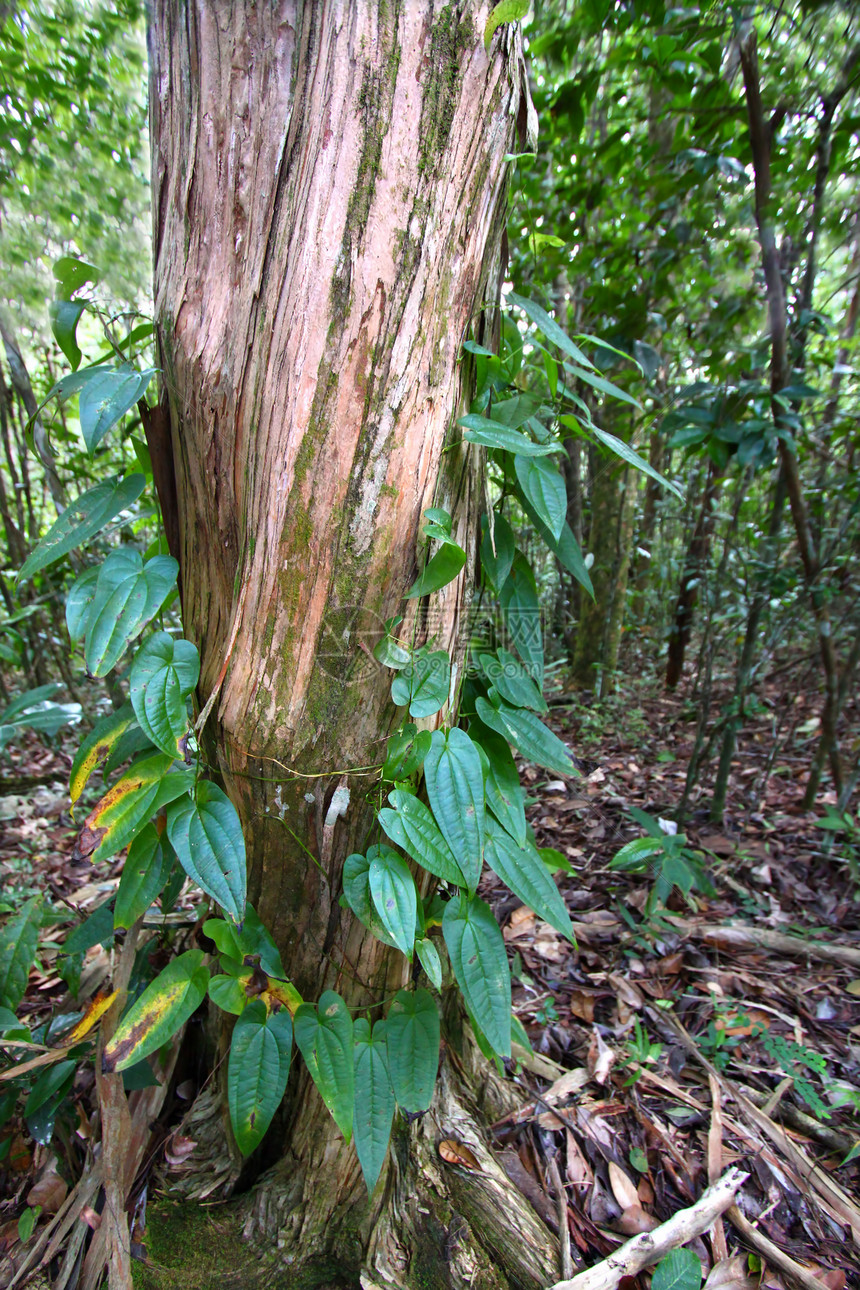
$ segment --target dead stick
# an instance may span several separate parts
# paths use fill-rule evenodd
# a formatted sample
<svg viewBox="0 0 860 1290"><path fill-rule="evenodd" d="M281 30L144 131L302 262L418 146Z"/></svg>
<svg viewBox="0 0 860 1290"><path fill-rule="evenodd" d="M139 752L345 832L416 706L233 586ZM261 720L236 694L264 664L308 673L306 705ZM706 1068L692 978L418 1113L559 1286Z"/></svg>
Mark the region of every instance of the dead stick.
<svg viewBox="0 0 860 1290"><path fill-rule="evenodd" d="M694 1205L678 1212L669 1220L650 1232L641 1233L627 1242L601 1263L567 1281L556 1283L550 1290L613 1290L623 1278L636 1276L642 1270L657 1263L664 1255L703 1234L712 1227L717 1218L733 1204L737 1193L750 1175L732 1167L717 1183L710 1187Z"/></svg>
<svg viewBox="0 0 860 1290"><path fill-rule="evenodd" d="M804 1290L826 1290L825 1284L808 1270L800 1265L767 1237L744 1216L736 1205L732 1205L726 1216L744 1240L762 1254L784 1274Z"/></svg>
<svg viewBox="0 0 860 1290"><path fill-rule="evenodd" d="M810 940L764 929L749 927L698 924L687 920L673 919L673 923L679 930L718 947L735 948L743 950L767 949L792 957L803 957L838 963L854 968L860 968L860 948L832 942Z"/></svg>
<svg viewBox="0 0 860 1290"><path fill-rule="evenodd" d="M549 1162L549 1172L551 1184L556 1197L558 1215L562 1278L566 1279L571 1277L573 1273L573 1265L567 1207L567 1196L561 1176L556 1155Z"/></svg>

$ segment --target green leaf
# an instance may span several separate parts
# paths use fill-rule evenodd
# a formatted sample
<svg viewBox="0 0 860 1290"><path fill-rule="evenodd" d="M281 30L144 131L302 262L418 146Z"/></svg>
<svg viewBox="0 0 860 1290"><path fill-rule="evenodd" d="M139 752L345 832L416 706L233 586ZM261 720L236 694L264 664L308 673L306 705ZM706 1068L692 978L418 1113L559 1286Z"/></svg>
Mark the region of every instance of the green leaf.
<svg viewBox="0 0 860 1290"><path fill-rule="evenodd" d="M511 984L506 952L502 934L488 905L479 898L458 894L446 906L443 921L443 933L455 977L473 1014L480 1019L480 1027L496 1053L504 1056L510 1056L511 1032Z"/></svg>
<svg viewBox="0 0 860 1290"><path fill-rule="evenodd" d="M426 1112L432 1099L439 1060L440 1026L438 1007L432 995L424 989L412 990L401 990L397 992L388 1012L386 1026L389 1071L397 1104L408 1113Z"/></svg>
<svg viewBox="0 0 860 1290"><path fill-rule="evenodd" d="M530 676L513 655L501 648L493 654L479 654L478 660L482 670L488 681L511 706L528 708L537 712L546 712L548 708L542 694Z"/></svg>
<svg viewBox="0 0 860 1290"><path fill-rule="evenodd" d="M449 883L463 887L467 885L461 870L427 806L416 797L402 790L395 790L388 797L395 809L383 808L377 813L380 823L387 836L429 872Z"/></svg>
<svg viewBox="0 0 860 1290"><path fill-rule="evenodd" d="M593 370L593 365L584 354L570 339L555 320L540 306L530 300L509 291L506 299L508 304L521 309L539 329L549 341L553 343L575 361L585 367Z"/></svg>
<svg viewBox="0 0 860 1290"><path fill-rule="evenodd" d="M109 789L86 818L77 846L81 854L91 853L94 864L109 858L129 844L142 825L163 806L188 793L194 782L194 770L186 770L170 773L174 760L167 755L160 754L140 759Z"/></svg>
<svg viewBox="0 0 860 1290"><path fill-rule="evenodd" d="M381 774L383 780L391 782L403 781L420 769L429 750L431 742L431 733L426 730L419 731L414 723L410 722L389 738L385 762Z"/></svg>
<svg viewBox="0 0 860 1290"><path fill-rule="evenodd" d="M592 370L588 371L565 363L563 368L568 374L604 394L641 410L641 406L637 399L613 383L602 377ZM590 428L596 432L597 428L592 421Z"/></svg>
<svg viewBox="0 0 860 1290"><path fill-rule="evenodd" d="M393 682L391 692L394 703L401 707L408 704L410 716L420 719L434 714L440 710L448 700L450 685L450 660L446 651L428 651L423 648L414 654L412 662L400 672Z"/></svg>
<svg viewBox="0 0 860 1290"><path fill-rule="evenodd" d="M406 599L415 598L430 594L454 580L462 569L466 561L466 552L459 546L451 542L446 542L432 557L415 583L405 594Z"/></svg>
<svg viewBox="0 0 860 1290"><path fill-rule="evenodd" d="M30 970L35 958L43 907L43 897L38 895L32 897L23 904L18 912L9 918L0 932L0 1003L14 1012L18 1007L26 991Z"/></svg>
<svg viewBox="0 0 860 1290"><path fill-rule="evenodd" d="M52 735L65 725L77 723L81 718L81 705L77 703L55 703L39 696L46 691L55 692L62 687L57 683L38 687L17 697L0 716L0 751L25 728Z"/></svg>
<svg viewBox="0 0 860 1290"><path fill-rule="evenodd" d="M116 1032L105 1048L102 1061L104 1072L122 1071L155 1051L171 1038L190 1017L206 996L209 972L203 963L203 950L189 950L171 961L145 990L124 1016Z"/></svg>
<svg viewBox="0 0 860 1290"><path fill-rule="evenodd" d="M159 894L166 881L176 857L172 847L164 834L160 835L153 824L149 823L139 832L130 845L117 893L113 923L114 927L128 929L148 910Z"/></svg>
<svg viewBox="0 0 860 1290"><path fill-rule="evenodd" d="M167 814L167 833L184 870L201 889L215 900L238 924L244 917L246 894L246 864L245 845L240 821L234 806L223 790L208 780L197 784L196 799L187 798L174 803Z"/></svg>
<svg viewBox="0 0 860 1290"><path fill-rule="evenodd" d="M499 594L499 602L505 617L505 623L511 640L538 686L542 690L544 674L544 656L540 609L534 575L527 561L518 553L514 559L511 571Z"/></svg>
<svg viewBox="0 0 860 1290"><path fill-rule="evenodd" d="M481 563L483 571L497 595L508 578L516 552L515 539L510 525L502 515L494 512L493 536L491 540L487 516L482 517Z"/></svg>
<svg viewBox="0 0 860 1290"><path fill-rule="evenodd" d="M76 327L85 308L85 302L55 299L49 304L49 317L53 334L62 352L69 361L73 371L77 370L83 356L76 340Z"/></svg>
<svg viewBox="0 0 860 1290"><path fill-rule="evenodd" d="M252 969L245 969L241 976L237 977L229 974L220 974L211 977L208 986L208 994L213 1003L223 1011L238 1016L242 1013L248 1002L245 986L252 978Z"/></svg>
<svg viewBox="0 0 860 1290"><path fill-rule="evenodd" d="M567 496L564 478L555 466L544 460L516 456L513 461L517 479L524 495L553 536L554 540L559 541L565 521L567 509Z"/></svg>
<svg viewBox="0 0 860 1290"><path fill-rule="evenodd" d="M466 731L454 727L447 736L440 730L433 732L430 750L425 760L424 770L428 796L435 820L454 856L470 890L476 890L480 878L484 835L484 787L480 756Z"/></svg>
<svg viewBox="0 0 860 1290"><path fill-rule="evenodd" d="M369 884L371 896L378 915L390 937L405 956L411 960L416 932L417 893L412 875L404 861L388 846L377 846L369 864Z"/></svg>
<svg viewBox="0 0 860 1290"><path fill-rule="evenodd" d="M250 903L246 903L244 918L240 928L235 923L222 919L207 919L203 926L203 932L214 941L220 953L225 956L241 962L247 957L258 959L261 968L271 978L286 979L286 973L278 950L270 934Z"/></svg>
<svg viewBox="0 0 860 1290"><path fill-rule="evenodd" d="M68 301L74 293L87 283L97 284L100 280L101 275L99 269L77 257L65 255L53 262L52 269L54 278L57 284L56 292L59 297Z"/></svg>
<svg viewBox="0 0 860 1290"><path fill-rule="evenodd" d="M422 966L428 978L436 989L441 991L443 979L441 961L433 941L428 938L423 938L415 942L415 949Z"/></svg>
<svg viewBox="0 0 860 1290"><path fill-rule="evenodd" d="M678 1248L673 1250L662 1259L655 1269L651 1282L652 1290L700 1290L702 1282L702 1268L698 1255L688 1248Z"/></svg>
<svg viewBox="0 0 860 1290"><path fill-rule="evenodd" d="M296 1041L311 1075L326 1105L347 1142L351 1137L354 1103L353 1023L344 1000L333 991L327 990L321 995L318 1006L304 1003L297 1009L294 1020Z"/></svg>
<svg viewBox="0 0 860 1290"><path fill-rule="evenodd" d="M175 584L179 567L177 561L169 556L157 556L144 563L139 553L120 550L111 553L104 562L99 572L92 601L84 626L85 663L92 676L104 676L110 671L122 655L130 642L157 611Z"/></svg>
<svg viewBox="0 0 860 1290"><path fill-rule="evenodd" d="M482 723L477 721L470 724L470 733L485 753L488 761L488 769L485 781L486 804L495 817L518 844L524 845L527 835L527 824L525 814L525 795L520 784L519 775L507 739L492 731Z"/></svg>
<svg viewBox="0 0 860 1290"><path fill-rule="evenodd" d="M261 1142L284 1095L289 1072L292 1046L292 1021L286 1008L269 1014L263 1000L255 1000L245 1008L235 1026L231 1038L227 1080L229 1113L234 1136L242 1154L248 1156Z"/></svg>
<svg viewBox="0 0 860 1290"><path fill-rule="evenodd" d="M113 477L89 490L68 506L37 545L24 563L18 575L18 581L24 580L63 557L70 551L84 543L118 514L132 505L141 494L145 486L145 477L140 474L132 474L123 480Z"/></svg>
<svg viewBox="0 0 860 1290"><path fill-rule="evenodd" d="M199 678L200 664L198 651L192 643L183 639L176 640L166 632L157 632L147 639L135 655L129 674L129 695L140 726L158 748L174 757L181 755L179 744L188 727L186 697L195 687Z"/></svg>
<svg viewBox="0 0 860 1290"><path fill-rule="evenodd" d="M490 45L495 32L500 25L519 21L527 14L530 0L502 0L492 10L489 16L485 27L484 38L485 49L489 52Z"/></svg>
<svg viewBox="0 0 860 1290"><path fill-rule="evenodd" d="M513 709L502 703L497 708L479 696L476 700L476 711L481 721L515 746L525 758L556 773L573 775L577 773L564 744L530 711L523 709Z"/></svg>
<svg viewBox="0 0 860 1290"><path fill-rule="evenodd" d="M463 437L467 442L495 449L504 450L523 458L533 458L544 457L563 450L561 445L555 440L542 444L536 443L526 435L490 418L477 414L468 414L458 420L458 425L465 428Z"/></svg>
<svg viewBox="0 0 860 1290"><path fill-rule="evenodd" d="M368 1191L373 1192L387 1153L395 1107L395 1099L389 1072L385 1022L379 1019L372 1028L366 1018L358 1018L354 1024L354 1082L361 1093L354 1110L353 1128L356 1151Z"/></svg>
<svg viewBox="0 0 860 1290"><path fill-rule="evenodd" d="M491 822L488 828L485 856L486 862L519 899L545 921L555 928L573 944L575 940L572 925L563 900L537 849L529 841L520 847L499 827L493 827Z"/></svg>
<svg viewBox="0 0 860 1290"><path fill-rule="evenodd" d="M88 450L91 456L104 436L143 395L156 369L147 369L142 373L126 364L114 369L94 368L80 392L79 403L79 415L81 430Z"/></svg>
<svg viewBox="0 0 860 1290"><path fill-rule="evenodd" d="M520 499L529 518L549 548L561 563L577 580L594 600L594 591L590 576L580 547L566 521L563 526L560 538L557 541L526 499L520 495Z"/></svg>
<svg viewBox="0 0 860 1290"><path fill-rule="evenodd" d="M96 586L101 569L97 566L89 569L79 576L68 592L65 612L67 628L72 642L75 643L83 637L95 593ZM115 553L127 560L133 557L133 553L122 550Z"/></svg>
<svg viewBox="0 0 860 1290"><path fill-rule="evenodd" d="M683 491L676 485L664 477L644 458L622 440L596 426L592 426L592 430L596 437L617 455L629 464L654 479L677 496L683 501Z"/></svg>
<svg viewBox="0 0 860 1290"><path fill-rule="evenodd" d="M345 861L343 877L344 895L349 906L359 920L383 943L397 947L398 943L379 917L371 892L370 883L370 868L373 859L384 853L396 857L396 853L384 844L369 847L366 856L359 853L350 854Z"/></svg>

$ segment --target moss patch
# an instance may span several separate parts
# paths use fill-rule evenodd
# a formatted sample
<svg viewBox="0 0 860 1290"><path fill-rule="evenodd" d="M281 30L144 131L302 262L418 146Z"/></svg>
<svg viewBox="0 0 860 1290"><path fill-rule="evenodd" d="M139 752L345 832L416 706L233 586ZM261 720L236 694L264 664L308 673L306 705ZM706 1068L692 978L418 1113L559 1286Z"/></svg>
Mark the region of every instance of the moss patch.
<svg viewBox="0 0 860 1290"><path fill-rule="evenodd" d="M461 20L456 6L452 2L443 9L432 27L429 68L424 75L424 94L420 124L421 150L419 169L422 174L433 174L438 167L447 144L457 107L461 80L460 57L463 50L472 46L475 41L474 25L468 16Z"/></svg>
<svg viewBox="0 0 860 1290"><path fill-rule="evenodd" d="M212 1209L166 1201L148 1208L147 1216L146 1245L149 1263L133 1262L133 1284L137 1290L225 1290L229 1287L254 1286L262 1273L260 1261L242 1237L238 1219L225 1208ZM284 1284L269 1275L269 1285Z"/></svg>

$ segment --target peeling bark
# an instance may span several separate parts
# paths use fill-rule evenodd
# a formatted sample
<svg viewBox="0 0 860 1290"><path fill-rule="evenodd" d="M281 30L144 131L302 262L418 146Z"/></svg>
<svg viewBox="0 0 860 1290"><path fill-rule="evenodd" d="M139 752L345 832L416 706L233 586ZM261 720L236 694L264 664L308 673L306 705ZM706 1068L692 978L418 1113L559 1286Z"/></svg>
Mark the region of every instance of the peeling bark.
<svg viewBox="0 0 860 1290"><path fill-rule="evenodd" d="M400 639L448 647L460 676L476 548L474 518L480 502L480 466L453 430L463 397L462 341L468 332L489 338L496 326L507 165L525 89L519 36L505 27L486 54L481 37L490 5L431 3L273 4L155 2L150 33L156 313L176 479L185 630L201 651L200 707L224 678L205 733L208 756L240 811L248 849L249 897L278 942L287 970L305 999L336 988L352 1008L372 1008L407 982L410 964L374 939L338 904L344 858L367 845L380 793L375 772L394 721L389 674L372 662L372 649L418 571L421 513L432 505L448 507L469 560L460 578L421 606L408 601ZM183 1191L225 1197L270 1163L248 1205L247 1232L277 1243L284 1263L297 1270L335 1257L370 1285L460 1285L417 1267L426 1245L428 1264L448 1251L458 1222L478 1286L538 1285L541 1277L490 1269L493 1242L475 1230L492 1219L431 1168L431 1125L454 1105L445 1077L424 1128L400 1129L373 1202L369 1204L353 1150L345 1145L298 1060L282 1108L258 1160L243 1168L229 1144L225 1113L217 1094L198 1104L188 1122L199 1148ZM434 1198L424 1231L412 1195ZM349 790L345 812L331 812L334 788ZM545 1265L551 1245L546 1233L535 1241Z"/></svg>

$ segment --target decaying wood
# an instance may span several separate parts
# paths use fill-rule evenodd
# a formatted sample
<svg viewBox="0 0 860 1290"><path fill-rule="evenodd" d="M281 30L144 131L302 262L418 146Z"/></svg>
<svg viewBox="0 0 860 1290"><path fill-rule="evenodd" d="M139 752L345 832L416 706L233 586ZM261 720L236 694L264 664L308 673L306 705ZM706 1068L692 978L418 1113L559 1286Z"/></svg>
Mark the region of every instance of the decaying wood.
<svg viewBox="0 0 860 1290"><path fill-rule="evenodd" d="M655 1264L666 1254L708 1231L719 1216L733 1204L737 1193L749 1175L733 1167L715 1184L707 1189L695 1204L681 1211L652 1231L641 1233L627 1242L601 1263L568 1280L556 1283L550 1290L613 1290L625 1276L633 1277L646 1268Z"/></svg>

